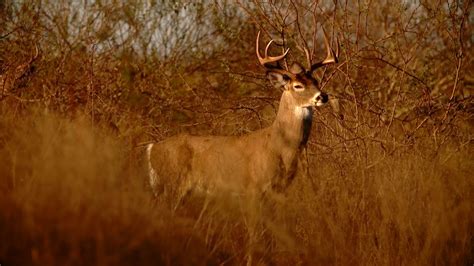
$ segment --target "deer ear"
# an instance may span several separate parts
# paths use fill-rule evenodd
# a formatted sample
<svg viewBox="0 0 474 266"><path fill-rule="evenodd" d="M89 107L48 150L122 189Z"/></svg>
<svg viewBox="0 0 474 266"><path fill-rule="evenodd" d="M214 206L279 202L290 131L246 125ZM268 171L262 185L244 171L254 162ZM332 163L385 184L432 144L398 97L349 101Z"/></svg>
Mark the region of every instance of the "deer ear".
<svg viewBox="0 0 474 266"><path fill-rule="evenodd" d="M271 83L274 87L280 89L284 88L286 84L288 84L291 79L290 78L288 75L277 72L269 71L267 73L267 77Z"/></svg>

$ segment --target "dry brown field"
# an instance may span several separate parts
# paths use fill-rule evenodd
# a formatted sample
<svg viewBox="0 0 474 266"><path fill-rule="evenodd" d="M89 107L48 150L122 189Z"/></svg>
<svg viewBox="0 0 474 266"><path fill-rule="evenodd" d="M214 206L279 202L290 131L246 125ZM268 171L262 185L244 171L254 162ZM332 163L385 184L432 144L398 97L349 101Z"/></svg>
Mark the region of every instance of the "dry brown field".
<svg viewBox="0 0 474 266"><path fill-rule="evenodd" d="M280 1L201 0L149 1L2 0L0 4L0 265L434 265L472 265L474 261L474 149L473 145L474 121L474 15L472 1L306 1L302 0ZM255 35L260 30L292 51L289 61L304 62L304 49L308 48L313 58L325 57L321 28L326 30L332 42L338 37L341 52L339 64L328 66L317 74L324 91L338 101L339 108L323 107L315 110L311 134L305 153L307 172L297 177L286 193L271 199L271 208L254 198L236 198L217 193L206 198L196 197L175 210L167 198L154 199L148 185L144 156L144 144L182 133L201 135L241 135L269 126L275 117L281 93L269 84L255 54Z"/></svg>

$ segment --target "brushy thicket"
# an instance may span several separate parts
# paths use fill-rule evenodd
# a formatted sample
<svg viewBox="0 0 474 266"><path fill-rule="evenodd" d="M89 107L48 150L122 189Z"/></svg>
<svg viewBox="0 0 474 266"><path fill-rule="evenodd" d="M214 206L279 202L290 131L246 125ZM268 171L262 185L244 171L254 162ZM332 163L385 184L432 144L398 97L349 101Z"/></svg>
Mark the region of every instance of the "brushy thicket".
<svg viewBox="0 0 474 266"><path fill-rule="evenodd" d="M183 1L0 1L0 265L200 265L204 264L349 265L470 265L474 262L473 149L474 18L471 1L332 1ZM179 133L239 135L270 125L278 106L279 92L269 86L255 56L255 32L261 30L291 50L288 62L305 62L304 49L314 61L323 57L322 27L341 44L341 62L318 73L324 90L338 100L339 108L320 108L315 113L312 135L306 153L309 168L307 175L298 177L285 196L275 200L270 211L253 199L237 199L223 195L212 195L218 199L209 202L198 199L175 211L165 202L154 200L147 186L142 159L143 144Z"/></svg>

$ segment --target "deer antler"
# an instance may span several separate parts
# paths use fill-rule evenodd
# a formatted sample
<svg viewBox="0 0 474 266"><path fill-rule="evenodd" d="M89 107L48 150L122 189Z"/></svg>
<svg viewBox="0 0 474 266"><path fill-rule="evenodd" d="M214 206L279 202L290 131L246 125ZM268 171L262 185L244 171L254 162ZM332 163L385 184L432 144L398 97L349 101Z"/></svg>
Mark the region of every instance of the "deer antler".
<svg viewBox="0 0 474 266"><path fill-rule="evenodd" d="M256 53L259 61L262 66L266 67L275 68L275 67L267 64L272 63L273 63L281 60L286 57L289 51L289 47L282 55L276 56L268 56L268 50L270 46L273 42L275 40L271 40L266 46L264 55L263 59L260 54L259 49L259 42L260 30L257 35L256 44Z"/></svg>
<svg viewBox="0 0 474 266"><path fill-rule="evenodd" d="M323 28L323 33L325 45L327 50L327 54L326 59L325 59L310 66L310 72L312 72L321 67L328 64L334 63L338 63L339 49L339 43L337 37L336 38L336 53L330 46L325 31ZM309 63L310 62L310 58L308 58Z"/></svg>

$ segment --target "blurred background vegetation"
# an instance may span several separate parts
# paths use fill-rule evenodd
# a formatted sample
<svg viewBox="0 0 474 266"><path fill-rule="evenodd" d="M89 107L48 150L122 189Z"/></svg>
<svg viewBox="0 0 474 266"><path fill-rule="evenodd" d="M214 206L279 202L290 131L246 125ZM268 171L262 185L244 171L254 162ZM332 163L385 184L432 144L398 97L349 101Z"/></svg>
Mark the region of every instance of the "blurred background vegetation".
<svg viewBox="0 0 474 266"><path fill-rule="evenodd" d="M220 0L170 1L0 0L0 209L0 263L13 264L170 264L244 264L250 252L261 252L261 263L337 265L460 265L473 263L473 164L474 14L471 1L436 0L398 1ZM271 87L255 55L255 34L261 29L267 42L272 37L279 45L271 53L290 47L289 63L297 61L305 65L305 48L314 61L324 58L323 27L334 44L337 37L341 47L340 63L317 73L323 89L337 101L338 108L317 109L307 152L309 164L308 178L297 181L281 209L282 221L262 229L275 244L254 247L247 238L249 217L265 220L254 212L241 217L233 213L211 212L203 219L169 213L164 206L151 205L137 161L139 146L148 141L157 141L178 133L240 135L269 125L275 116L280 92Z"/></svg>

